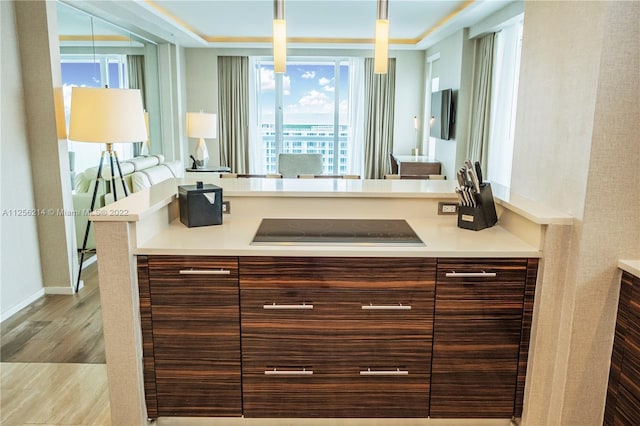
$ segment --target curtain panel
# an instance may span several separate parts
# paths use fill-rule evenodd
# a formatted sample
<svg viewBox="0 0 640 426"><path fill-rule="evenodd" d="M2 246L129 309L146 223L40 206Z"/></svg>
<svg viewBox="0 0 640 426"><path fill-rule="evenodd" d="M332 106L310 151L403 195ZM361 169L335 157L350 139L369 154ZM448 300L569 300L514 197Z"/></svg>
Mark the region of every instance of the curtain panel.
<svg viewBox="0 0 640 426"><path fill-rule="evenodd" d="M487 170L487 161L489 145L489 139L491 119L491 103L492 81L494 54L494 44L496 33L491 33L477 40L475 44L476 54L475 53L476 60L474 74L471 113L471 117L470 140L469 144L468 157L472 162L479 161L483 170Z"/></svg>
<svg viewBox="0 0 640 426"><path fill-rule="evenodd" d="M374 74L374 58L366 58L364 73L364 98L365 102L364 123L364 179L380 179L389 173L388 156L393 149L393 132L395 96L395 80L396 58L389 58L387 74Z"/></svg>
<svg viewBox="0 0 640 426"><path fill-rule="evenodd" d="M220 151L220 165L228 166L236 173L249 173L249 57L231 56L219 56L218 61L218 88L219 92L218 109L218 120Z"/></svg>
<svg viewBox="0 0 640 426"><path fill-rule="evenodd" d="M126 59L127 61L127 66L128 84L130 89L139 89L141 93L143 107L146 112L145 80L144 79L144 55L127 55ZM133 143L133 153L134 157L140 155L142 146L144 141Z"/></svg>

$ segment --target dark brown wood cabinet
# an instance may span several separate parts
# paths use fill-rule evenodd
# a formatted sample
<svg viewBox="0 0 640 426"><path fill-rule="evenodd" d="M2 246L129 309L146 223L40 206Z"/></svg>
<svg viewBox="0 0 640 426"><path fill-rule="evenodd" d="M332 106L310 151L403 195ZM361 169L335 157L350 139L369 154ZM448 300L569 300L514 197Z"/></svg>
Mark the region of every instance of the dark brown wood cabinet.
<svg viewBox="0 0 640 426"><path fill-rule="evenodd" d="M142 322L145 392L148 415L151 419L160 416L238 416L242 414L239 314L238 262L236 257L142 256L138 256L138 267L141 318Z"/></svg>
<svg viewBox="0 0 640 426"><path fill-rule="evenodd" d="M148 417L171 416L324 417L519 417L521 413L538 259L460 259L404 258L138 256L138 269L145 389Z"/></svg>
<svg viewBox="0 0 640 426"><path fill-rule="evenodd" d="M435 259L333 258L299 258L254 257L240 259L244 415L248 417L426 417L428 412L429 384L435 268Z"/></svg>
<svg viewBox="0 0 640 426"><path fill-rule="evenodd" d="M604 418L603 425L640 425L640 279L624 271L622 277L615 332Z"/></svg>
<svg viewBox="0 0 640 426"><path fill-rule="evenodd" d="M438 259L435 307L430 407L430 416L436 418L473 417L502 418L517 417L521 416L529 336L537 263L537 259Z"/></svg>

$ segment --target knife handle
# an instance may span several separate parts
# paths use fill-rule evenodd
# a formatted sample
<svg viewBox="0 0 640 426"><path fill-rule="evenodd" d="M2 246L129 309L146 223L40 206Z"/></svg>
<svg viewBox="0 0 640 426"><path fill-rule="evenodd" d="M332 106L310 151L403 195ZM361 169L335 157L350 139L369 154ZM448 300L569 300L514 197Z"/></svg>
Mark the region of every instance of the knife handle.
<svg viewBox="0 0 640 426"><path fill-rule="evenodd" d="M481 186L483 183L483 178L482 171L481 167L480 162L476 161L475 164L475 169L478 181Z"/></svg>

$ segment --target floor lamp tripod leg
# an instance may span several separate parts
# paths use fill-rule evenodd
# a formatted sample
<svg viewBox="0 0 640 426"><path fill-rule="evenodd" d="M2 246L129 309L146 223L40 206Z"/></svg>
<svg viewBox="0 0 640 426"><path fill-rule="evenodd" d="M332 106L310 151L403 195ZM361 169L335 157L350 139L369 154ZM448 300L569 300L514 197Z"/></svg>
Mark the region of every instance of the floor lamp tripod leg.
<svg viewBox="0 0 640 426"><path fill-rule="evenodd" d="M113 153L116 163L121 182L122 182L123 189L125 197L126 197L130 194L128 194L128 190L125 182L123 176L121 169L121 166L118 159L117 152L113 150Z"/></svg>
<svg viewBox="0 0 640 426"><path fill-rule="evenodd" d="M76 294L79 290L79 289L83 263L90 230L91 221L87 219L87 223L84 236L83 243L81 250L80 264L76 283L75 292ZM105 154L103 150L100 160L93 192L90 207L90 213L94 210L97 194L99 182L102 176L102 170Z"/></svg>

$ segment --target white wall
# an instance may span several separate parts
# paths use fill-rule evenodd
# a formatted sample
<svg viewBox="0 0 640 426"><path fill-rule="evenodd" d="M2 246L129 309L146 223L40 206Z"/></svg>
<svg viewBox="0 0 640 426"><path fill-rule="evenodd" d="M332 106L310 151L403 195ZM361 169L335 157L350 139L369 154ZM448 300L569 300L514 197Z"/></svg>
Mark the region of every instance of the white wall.
<svg viewBox="0 0 640 426"><path fill-rule="evenodd" d="M467 155L469 124L469 110L471 90L471 81L473 66L473 42L468 39L467 30L460 30L426 50L426 58L439 53L441 58L434 62L432 73L432 78L439 77L439 90L448 89L453 89L456 101L455 106L456 110L455 139L445 140L436 139L435 157L442 163L442 173L447 175L450 180L455 176L455 172L463 163Z"/></svg>
<svg viewBox="0 0 640 426"><path fill-rule="evenodd" d="M526 2L513 165L512 191L575 216L575 224L559 234L563 237L548 246L538 278L523 420L523 424L602 425L620 281L617 259L640 258L640 195L628 188L640 180L640 79L640 2Z"/></svg>
<svg viewBox="0 0 640 426"><path fill-rule="evenodd" d="M396 59L396 98L394 120L394 152L398 154L409 154L416 144L416 137L412 118L417 115L421 123L424 86L424 51L392 51L388 54ZM190 48L185 50L186 74L187 111L217 112L218 105L217 72L217 57L224 55L254 55L271 56L271 49L232 49ZM368 50L324 50L290 49L287 56L371 57L372 52ZM219 155L218 140L206 140L211 164L218 164ZM187 157L195 151L196 140L190 139L185 147ZM184 165L190 164L187 158Z"/></svg>
<svg viewBox="0 0 640 426"><path fill-rule="evenodd" d="M0 208L2 212L0 219L0 318L4 319L28 301L43 294L43 282L40 264L36 218L32 216L16 216L7 213L15 209L21 211L34 209L33 184L29 159L29 149L25 117L25 107L13 2L1 1L0 6L2 59L1 64L1 88L2 98L0 161Z"/></svg>

